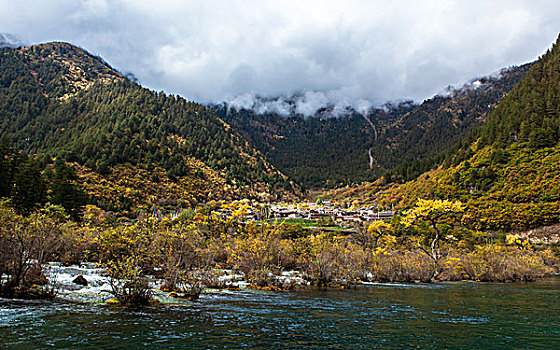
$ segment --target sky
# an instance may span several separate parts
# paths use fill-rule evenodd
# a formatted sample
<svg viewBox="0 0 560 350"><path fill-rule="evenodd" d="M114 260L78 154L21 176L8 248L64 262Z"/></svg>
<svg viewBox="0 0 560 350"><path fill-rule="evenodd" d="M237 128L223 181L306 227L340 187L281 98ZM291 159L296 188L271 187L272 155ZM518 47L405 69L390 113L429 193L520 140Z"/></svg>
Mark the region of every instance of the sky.
<svg viewBox="0 0 560 350"><path fill-rule="evenodd" d="M502 68L532 61L545 52L556 39L560 30L560 0L500 1L485 0L453 1L417 0L405 1L373 0L367 1L217 0L195 1L161 0L0 0L0 33L12 34L27 44L55 41L70 42L100 56L122 73L132 73L142 85L204 103L227 101L240 106L255 104L255 97L298 96L298 111L308 115L323 105L350 106L362 110L388 102L411 99L420 102L452 85L459 86L474 78L494 73ZM282 101L275 100L276 108L283 109Z"/></svg>

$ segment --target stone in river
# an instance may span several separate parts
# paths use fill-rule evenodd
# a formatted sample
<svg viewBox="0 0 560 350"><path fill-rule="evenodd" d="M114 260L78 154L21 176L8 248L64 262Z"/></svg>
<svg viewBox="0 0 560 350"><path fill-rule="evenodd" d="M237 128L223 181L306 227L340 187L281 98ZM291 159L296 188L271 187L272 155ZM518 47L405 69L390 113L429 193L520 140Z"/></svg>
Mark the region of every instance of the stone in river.
<svg viewBox="0 0 560 350"><path fill-rule="evenodd" d="M79 285L86 286L88 285L88 282L83 275L78 275L72 282Z"/></svg>

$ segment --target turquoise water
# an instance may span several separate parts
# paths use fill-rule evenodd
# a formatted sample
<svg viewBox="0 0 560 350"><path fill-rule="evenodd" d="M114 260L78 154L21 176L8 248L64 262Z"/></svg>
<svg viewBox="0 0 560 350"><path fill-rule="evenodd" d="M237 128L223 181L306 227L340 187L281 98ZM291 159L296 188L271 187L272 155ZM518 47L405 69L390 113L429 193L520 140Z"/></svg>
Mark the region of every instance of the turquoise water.
<svg viewBox="0 0 560 350"><path fill-rule="evenodd" d="M277 349L285 348L302 349L442 349L560 349L560 276L528 284L493 284L471 283L423 284L386 284L360 287L356 290L333 290L284 293L243 291L205 294L198 303L178 306L167 305L133 310L113 308L102 305L55 302L31 302L0 299L0 329L1 349L220 349L224 348Z"/></svg>

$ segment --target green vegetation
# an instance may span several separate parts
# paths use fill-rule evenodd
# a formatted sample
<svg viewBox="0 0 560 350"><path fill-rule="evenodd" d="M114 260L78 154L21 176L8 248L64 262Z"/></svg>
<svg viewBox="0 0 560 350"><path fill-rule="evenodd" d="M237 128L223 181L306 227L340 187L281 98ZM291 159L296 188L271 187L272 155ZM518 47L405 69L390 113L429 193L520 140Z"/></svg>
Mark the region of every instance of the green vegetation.
<svg viewBox="0 0 560 350"><path fill-rule="evenodd" d="M374 149L375 152L382 152L382 148L391 145L392 155L390 162L384 167L389 170L384 174L386 181L395 181L402 182L414 179L438 164L447 157L453 156L457 149L457 145L480 126L518 82L523 79L534 63L501 70L499 77L488 77L479 79L480 86L476 88L467 88L454 91L447 97L437 96L424 102L409 113L402 116L398 121L398 127L389 129L385 135L381 135L380 139L391 140L389 144L385 141Z"/></svg>
<svg viewBox="0 0 560 350"><path fill-rule="evenodd" d="M560 137L560 102L559 98L560 88L560 73L558 69L560 65L559 39L550 50L537 61L526 76L500 104L490 116L485 124L476 135L480 137L479 148L486 145L506 146L515 143L524 143L532 149L556 146Z"/></svg>
<svg viewBox="0 0 560 350"><path fill-rule="evenodd" d="M280 223L288 225L296 225L302 227L316 227L317 225L317 220L305 219L285 218L287 219L272 219L268 221L272 224L275 223Z"/></svg>
<svg viewBox="0 0 560 350"><path fill-rule="evenodd" d="M383 180L356 188L337 191L331 194L338 201L353 200L356 204L379 203L386 206L393 205L398 208L410 208L420 198L459 200L465 204L465 215L463 219L479 230L504 232L519 231L560 223L560 106L557 98L560 94L560 49L557 44L533 65L523 80L516 85L489 116L487 122L470 137L465 139L456 153L438 167L419 176L414 180L401 185L387 185Z"/></svg>
<svg viewBox="0 0 560 350"><path fill-rule="evenodd" d="M477 88L465 88L451 92L449 96L437 96L417 105L407 102L394 106L388 106L386 110L375 110L366 116L375 126L375 130L364 117L356 113L336 118L306 118L299 116L284 117L273 114L259 115L247 110L238 111L221 106L213 108L217 114L235 128L269 159L272 164L296 181L309 188L332 188L374 180L383 174L387 180L400 182L413 179L443 160L446 154L456 150L453 146L463 139L485 120L487 115L527 72L531 64L505 69L498 78L492 77L479 79L481 86ZM369 169L369 149L374 159L374 169Z"/></svg>
<svg viewBox="0 0 560 350"><path fill-rule="evenodd" d="M292 218L272 219L267 221L270 223L288 225L294 225L306 228L313 227L327 227L341 230L345 229L340 226L335 225L335 224L331 217L326 217L324 218L320 218L316 220L312 219L300 219Z"/></svg>
<svg viewBox="0 0 560 350"><path fill-rule="evenodd" d="M0 49L0 135L8 136L16 148L28 154L37 154L48 162L55 158L77 163L106 177L119 165L128 165L151 173L155 168L165 170L166 179L172 180L204 178L207 167L226 182L232 196L256 198L266 201L285 195L296 195L289 179L269 165L265 158L212 112L204 107L179 97L151 91L127 80L100 60L69 44L53 43L17 49Z"/></svg>
<svg viewBox="0 0 560 350"><path fill-rule="evenodd" d="M216 109L216 113L235 128L269 159L272 164L289 176L306 187L334 187L364 179L370 178L371 174L368 163L367 145L374 139L374 133L372 129L362 116L355 114L342 118L335 118L323 119L295 116L287 118L275 115L259 115L247 110L237 111L224 109Z"/></svg>
<svg viewBox="0 0 560 350"><path fill-rule="evenodd" d="M251 121L266 129L254 134L253 141L263 151L270 147L280 153L270 158L302 183L329 186L357 181L393 168L384 179L356 188L346 188L330 194L346 207L370 204L401 210L390 222L373 222L342 231L330 219L270 221L271 207L260 203L299 195L292 183L223 120L201 105L173 96L152 92L124 79L102 61L71 45L56 43L25 48L0 50L0 132L3 136L0 147L0 295L10 297L53 297L55 290L43 274L44 263L55 260L62 263L97 262L107 269L116 303L125 304L147 304L153 301L147 277L152 274L166 282L161 288L194 301L205 286L226 287L215 275L225 268L243 273L253 288L281 290L297 288L292 280L282 278L281 271L297 270L307 285L349 287L361 281L430 281L437 280L528 281L560 271L557 247L533 243L516 231L560 223L560 71L560 49L557 45L539 60L491 114L486 124L461 143L437 168L401 185L391 181L407 179L432 164L430 158L436 151L472 129L513 81L524 74L523 69L509 71L488 90L468 90L448 98L437 97L415 108L403 108L394 115L377 115L371 122L391 127L379 128L380 136L376 142L371 125L361 116L324 120L290 118L262 124L270 115L256 117ZM370 147L375 152L380 172L368 170L364 152ZM425 163L408 166L396 169L396 161L423 159ZM264 221L246 220L249 202ZM311 149L304 161L292 155ZM336 134L324 128L329 126L346 131ZM244 113L234 112L224 117L233 118ZM308 135L311 141L300 149ZM417 130L407 123L421 125Z"/></svg>
<svg viewBox="0 0 560 350"><path fill-rule="evenodd" d="M195 300L205 286L225 288L226 284L217 279L217 271L226 268L243 273L253 288L280 290L299 288L295 281L281 278L281 271L296 270L310 286L351 286L362 281L411 281L452 280L527 281L559 271L559 259L549 247L522 241L519 237L490 236L461 223L460 204L424 200L403 217L396 217L390 224L376 222L360 227L354 233L339 233L299 227L300 234L293 236L293 225L271 224L261 221L242 221L247 206L241 202L203 207L172 220L156 220L151 216L142 215L138 220L125 224L117 223L99 208L88 206L80 224L71 221L62 207L47 206L24 217L14 212L7 201L0 204L0 294L9 297L51 297L54 290L43 274L42 267L46 261L58 261L65 264L91 261L96 262L107 269L116 300L121 304L146 304L151 302L152 294L146 275L153 275L166 281L162 289ZM439 233L436 258L430 252L435 230ZM429 221L436 220L436 225L423 225L419 213ZM231 216L223 218L218 210L230 210ZM459 216L456 221L450 212Z"/></svg>
<svg viewBox="0 0 560 350"><path fill-rule="evenodd" d="M59 160L55 164L45 166L35 159L13 149L4 137L0 142L0 177L2 184L0 188L0 198L10 198L14 207L19 213L28 214L41 207L48 202L62 206L75 220L80 220L81 211L87 200L86 195L76 181L77 177L74 169Z"/></svg>

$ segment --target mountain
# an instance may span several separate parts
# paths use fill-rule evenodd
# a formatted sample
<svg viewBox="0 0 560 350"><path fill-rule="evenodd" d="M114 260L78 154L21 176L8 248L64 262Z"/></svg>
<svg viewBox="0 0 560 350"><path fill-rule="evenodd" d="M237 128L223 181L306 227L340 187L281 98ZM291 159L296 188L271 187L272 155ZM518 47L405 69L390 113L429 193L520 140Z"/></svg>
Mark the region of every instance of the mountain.
<svg viewBox="0 0 560 350"><path fill-rule="evenodd" d="M452 157L435 168L404 184L389 186L380 181L353 188L342 189L329 195L337 201L352 201L358 204L368 204L393 205L397 208L409 207L419 198L459 199L467 205L465 219L478 229L499 231L522 230L560 223L560 36L554 46L532 66L524 77L488 116L484 124L464 140Z"/></svg>
<svg viewBox="0 0 560 350"><path fill-rule="evenodd" d="M171 207L184 203L191 205L213 199L252 198L265 201L298 195L288 178L277 170L239 134L207 108L179 97L149 90L125 78L101 59L75 46L64 43L50 43L26 47L0 49L0 135L10 138L13 145L25 153L34 154L48 162L58 157L78 166L82 183L95 178L101 187L103 181L127 182L127 174L143 173L147 181L167 188L156 190L148 196L142 196L143 189L130 185L116 200L96 200L98 204L121 210L152 206L162 202ZM180 189L175 189L172 203L167 203L166 189L175 188L181 183ZM137 191L137 201L125 198L128 193ZM97 192L89 188L90 195Z"/></svg>
<svg viewBox="0 0 560 350"><path fill-rule="evenodd" d="M400 180L410 180L428 169L442 159L445 153L454 152L451 148L467 136L487 119L486 118L498 104L526 74L533 64L529 63L521 66L512 67L501 70L498 75L488 77L478 78L458 89L447 89L446 95L438 95L424 102L409 112L397 117L394 123L380 132L377 143L372 147L372 153L384 155L387 149L391 151L385 160L381 160L380 165L388 170L387 176L392 176Z"/></svg>
<svg viewBox="0 0 560 350"><path fill-rule="evenodd" d="M476 79L458 89L448 89L445 95L438 95L418 105L408 102L387 106L362 114L350 108L335 112L331 105L319 111L315 117L306 117L297 113L293 103L276 99L257 101L252 109L236 108L232 105L223 104L212 106L217 115L235 128L269 159L272 164L298 182L308 187L329 188L375 180L382 175L398 180L409 179L428 169L443 157L443 153L471 132L484 121L487 115L497 104L527 72L531 64L503 69L498 75ZM277 110L291 113L286 115Z"/></svg>
<svg viewBox="0 0 560 350"><path fill-rule="evenodd" d="M5 48L3 47L11 48L15 48L23 45L16 37L10 34L4 33L0 33L0 48Z"/></svg>
<svg viewBox="0 0 560 350"><path fill-rule="evenodd" d="M257 114L252 111L230 109L228 112L225 106L215 110L218 115L235 128L245 137L251 141L273 164L296 181L303 184L307 187L334 187L368 178L373 175L368 166L368 159L367 148L374 136L374 132L371 127L361 115L353 113L344 117L323 119L296 115L285 117L275 114Z"/></svg>

